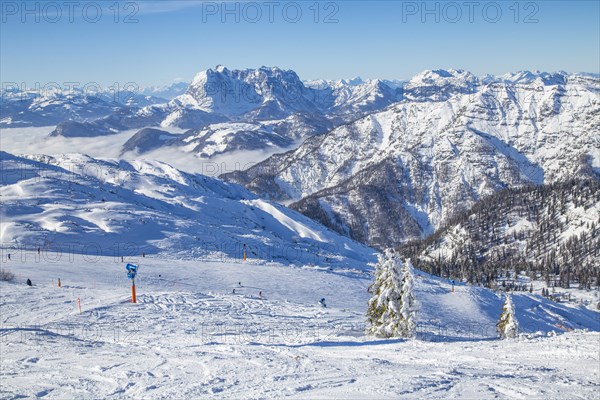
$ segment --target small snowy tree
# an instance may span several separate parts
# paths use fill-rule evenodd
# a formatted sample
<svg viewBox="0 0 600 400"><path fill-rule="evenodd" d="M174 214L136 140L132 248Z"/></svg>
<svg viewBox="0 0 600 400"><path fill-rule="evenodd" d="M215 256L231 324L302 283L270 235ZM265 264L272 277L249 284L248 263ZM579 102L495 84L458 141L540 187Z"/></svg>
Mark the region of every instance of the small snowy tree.
<svg viewBox="0 0 600 400"><path fill-rule="evenodd" d="M384 256L380 255L376 266L374 283L370 286L369 291L373 296L369 301L367 314L369 326L366 333L380 337L414 337L416 328L415 319L415 311L416 303L412 292L413 278L412 264L409 262L405 264L394 254L393 250L386 250Z"/></svg>
<svg viewBox="0 0 600 400"><path fill-rule="evenodd" d="M514 311L514 307L510 295L506 294L506 299L503 307L503 311L497 324L497 330L499 335L501 339L516 338L518 331L518 323Z"/></svg>
<svg viewBox="0 0 600 400"><path fill-rule="evenodd" d="M400 325L401 337L411 338L416 336L416 317L417 305L413 290L414 282L414 268L410 259L407 259L403 266L402 274L403 276L401 294L401 302L402 306L400 311L402 318L402 322Z"/></svg>

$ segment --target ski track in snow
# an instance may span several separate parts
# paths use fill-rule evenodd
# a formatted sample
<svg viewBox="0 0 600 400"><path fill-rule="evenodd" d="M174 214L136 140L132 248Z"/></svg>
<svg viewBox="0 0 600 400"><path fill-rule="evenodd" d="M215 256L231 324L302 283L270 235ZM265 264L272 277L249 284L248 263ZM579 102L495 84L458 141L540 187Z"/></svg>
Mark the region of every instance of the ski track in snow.
<svg viewBox="0 0 600 400"><path fill-rule="evenodd" d="M1 263L18 275L14 283L0 282L1 316L0 320L1 380L0 398L40 397L55 398L307 398L596 398L600 382L600 314L580 307L569 307L526 293L513 295L518 317L530 332L542 331L517 340L497 341L493 331L481 328L495 325L503 298L487 289L458 284L452 294L449 283L420 273L414 281L420 306L421 340L377 339L363 335L368 279L354 275L334 274L314 269L234 263L229 264L148 258L141 259L137 281L138 305L129 302L130 288L123 265L108 257L90 263L78 254L55 263L36 262L34 253L23 253ZM554 335L549 330L557 324L590 329ZM317 305L321 296L327 298L327 309ZM30 288L23 284L30 277L35 285ZM77 298L81 299L82 313L77 309ZM60 276L62 288L55 287Z"/></svg>

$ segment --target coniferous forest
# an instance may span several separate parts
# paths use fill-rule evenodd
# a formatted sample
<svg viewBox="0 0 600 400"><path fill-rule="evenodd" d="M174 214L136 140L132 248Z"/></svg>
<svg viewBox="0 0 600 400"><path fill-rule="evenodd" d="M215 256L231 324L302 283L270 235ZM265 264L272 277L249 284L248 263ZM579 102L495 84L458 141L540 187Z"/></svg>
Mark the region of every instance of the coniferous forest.
<svg viewBox="0 0 600 400"><path fill-rule="evenodd" d="M400 253L406 257L411 257L419 268L433 274L494 288L499 277L514 277L516 273L523 272L531 277L544 279L548 285L567 287L575 282L581 289L599 285L600 279L600 180L571 180L547 185L506 189L482 200L467 212L459 214L426 239L409 242L399 247Z"/></svg>

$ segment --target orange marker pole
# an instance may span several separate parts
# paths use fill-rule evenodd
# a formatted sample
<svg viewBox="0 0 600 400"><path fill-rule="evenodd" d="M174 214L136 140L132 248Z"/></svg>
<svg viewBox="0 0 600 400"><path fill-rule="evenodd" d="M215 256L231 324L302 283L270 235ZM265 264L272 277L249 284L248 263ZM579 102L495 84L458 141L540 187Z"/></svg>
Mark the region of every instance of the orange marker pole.
<svg viewBox="0 0 600 400"><path fill-rule="evenodd" d="M132 280L132 301L133 303L137 303L136 298L135 283L133 279Z"/></svg>

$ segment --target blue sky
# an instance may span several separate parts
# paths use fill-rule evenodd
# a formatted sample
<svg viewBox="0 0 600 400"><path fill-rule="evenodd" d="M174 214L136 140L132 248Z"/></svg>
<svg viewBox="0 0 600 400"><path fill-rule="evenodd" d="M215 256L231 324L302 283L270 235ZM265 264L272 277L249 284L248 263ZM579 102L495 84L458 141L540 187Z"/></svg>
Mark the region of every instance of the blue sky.
<svg viewBox="0 0 600 400"><path fill-rule="evenodd" d="M272 2L260 1L249 4L242 2L157 1L121 2L117 16L112 1L80 2L71 10L61 1L36 1L27 3L29 14L20 1L2 1L2 18L0 22L1 82L26 82L29 87L36 82L98 82L102 84L133 82L143 85L169 83L177 79L190 80L196 72L221 64L231 68L254 68L264 65L296 70L302 79L332 79L357 77L370 78L405 79L425 69L462 68L480 75L486 73L498 74L525 69L581 71L598 73L600 69L600 9L598 1L502 1L410 2L402 1ZM95 4L102 4L102 15L97 17ZM125 23L125 17L134 12L131 23ZM233 11L227 15L225 7Z"/></svg>

